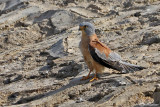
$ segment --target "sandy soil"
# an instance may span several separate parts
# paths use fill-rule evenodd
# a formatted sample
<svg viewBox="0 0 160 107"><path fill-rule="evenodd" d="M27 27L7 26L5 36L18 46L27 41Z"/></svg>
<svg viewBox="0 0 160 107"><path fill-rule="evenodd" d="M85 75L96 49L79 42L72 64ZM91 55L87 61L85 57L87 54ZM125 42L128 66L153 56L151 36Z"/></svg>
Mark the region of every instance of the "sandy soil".
<svg viewBox="0 0 160 107"><path fill-rule="evenodd" d="M160 107L160 98L160 50L160 0L0 0L0 106L23 107L95 107ZM88 21L92 23L96 26L96 32L101 41L103 42L114 51L121 55L123 59L131 63L143 66L148 68L141 71L128 74L122 74L114 70L108 69L104 73L99 75L100 79L98 81L90 82L88 80L84 81L80 81L82 76L87 75L88 71L81 54L78 46L81 36L81 32L78 31L78 24L84 21Z"/></svg>

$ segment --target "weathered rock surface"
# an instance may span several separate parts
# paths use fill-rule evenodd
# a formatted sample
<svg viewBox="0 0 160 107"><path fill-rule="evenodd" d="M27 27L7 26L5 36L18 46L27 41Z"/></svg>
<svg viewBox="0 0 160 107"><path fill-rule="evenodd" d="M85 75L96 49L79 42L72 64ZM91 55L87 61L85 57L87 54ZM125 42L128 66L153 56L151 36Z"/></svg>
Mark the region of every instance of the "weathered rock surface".
<svg viewBox="0 0 160 107"><path fill-rule="evenodd" d="M27 0L1 0L0 3L0 106L23 107L29 106L30 107L42 106L51 107L55 106L62 107L95 107L93 106L102 107L159 107L159 89L158 85L160 81L160 4L160 0L111 0L109 1L103 0ZM98 81L90 82L88 80L84 81L80 81L82 76L87 75L88 71L87 67L83 60L82 56L79 49L79 44L81 37L81 32L78 31L78 24L84 21L90 21L95 25L97 34L101 41L105 43L109 47L121 55L123 59L131 63L147 67L147 69L137 72L129 74L122 74L114 70L107 69L105 73L99 75L100 79Z"/></svg>

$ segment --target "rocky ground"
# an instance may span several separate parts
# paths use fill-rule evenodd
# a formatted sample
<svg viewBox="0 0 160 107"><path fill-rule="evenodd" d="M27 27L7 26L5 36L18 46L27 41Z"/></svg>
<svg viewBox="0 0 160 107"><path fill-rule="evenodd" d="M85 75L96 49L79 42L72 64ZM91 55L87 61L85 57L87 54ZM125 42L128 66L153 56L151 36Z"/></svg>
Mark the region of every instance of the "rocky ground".
<svg viewBox="0 0 160 107"><path fill-rule="evenodd" d="M0 106L23 107L33 107L37 106L54 107L95 107L93 106L102 107L159 107L160 91L159 87L160 77L160 0L0 0ZM88 71L78 47L81 36L81 32L78 31L79 22L88 21L93 23L96 27L96 32L101 41L103 42L114 51L120 54L123 58L125 60L131 63L143 66L148 68L141 71L129 74L122 74L114 70L109 69L104 73L99 75L100 79L98 81L90 82L88 80L84 81L80 81L82 76L87 75Z"/></svg>

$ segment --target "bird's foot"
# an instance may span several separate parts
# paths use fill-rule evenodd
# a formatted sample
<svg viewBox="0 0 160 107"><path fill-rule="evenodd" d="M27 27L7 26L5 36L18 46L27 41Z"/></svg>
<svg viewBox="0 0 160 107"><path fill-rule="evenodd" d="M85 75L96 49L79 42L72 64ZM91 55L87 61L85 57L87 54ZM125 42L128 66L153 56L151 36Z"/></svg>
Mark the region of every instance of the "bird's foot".
<svg viewBox="0 0 160 107"><path fill-rule="evenodd" d="M90 81L91 82L95 80L99 80L98 79L97 77L93 77Z"/></svg>
<svg viewBox="0 0 160 107"><path fill-rule="evenodd" d="M92 76L83 76L81 80L86 80L90 78Z"/></svg>

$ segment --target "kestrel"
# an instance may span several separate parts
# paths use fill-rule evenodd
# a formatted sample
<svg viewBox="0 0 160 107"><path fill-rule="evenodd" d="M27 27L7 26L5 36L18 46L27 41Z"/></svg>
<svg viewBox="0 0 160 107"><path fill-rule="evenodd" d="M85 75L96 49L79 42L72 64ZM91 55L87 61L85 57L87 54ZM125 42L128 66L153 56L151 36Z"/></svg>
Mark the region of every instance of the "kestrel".
<svg viewBox="0 0 160 107"><path fill-rule="evenodd" d="M82 35L80 44L80 48L82 55L83 53L84 60L87 65L89 69L90 70L88 75L83 77L81 80L85 80L89 78L90 78L90 73L94 70L96 71L94 77L90 81L98 80L97 75L97 73L99 73L103 72L105 67L106 67L117 70L123 73L128 73L144 69L145 68L137 65L132 64L122 61L121 56L114 52L110 49L104 44L100 42L96 34L95 33L95 28L91 23L87 22L84 22L79 25L79 30L83 31L82 32Z"/></svg>

